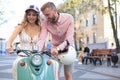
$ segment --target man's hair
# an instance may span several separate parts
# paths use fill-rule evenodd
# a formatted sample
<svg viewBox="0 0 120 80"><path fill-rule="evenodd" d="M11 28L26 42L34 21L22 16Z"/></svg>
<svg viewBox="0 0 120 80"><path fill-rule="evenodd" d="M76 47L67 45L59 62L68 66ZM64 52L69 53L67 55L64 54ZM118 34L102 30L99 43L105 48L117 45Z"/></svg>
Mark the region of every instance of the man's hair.
<svg viewBox="0 0 120 80"><path fill-rule="evenodd" d="M47 8L48 8L52 10L52 9L56 9L56 7L54 3L52 2L48 2L46 3L41 7L41 11L43 11Z"/></svg>

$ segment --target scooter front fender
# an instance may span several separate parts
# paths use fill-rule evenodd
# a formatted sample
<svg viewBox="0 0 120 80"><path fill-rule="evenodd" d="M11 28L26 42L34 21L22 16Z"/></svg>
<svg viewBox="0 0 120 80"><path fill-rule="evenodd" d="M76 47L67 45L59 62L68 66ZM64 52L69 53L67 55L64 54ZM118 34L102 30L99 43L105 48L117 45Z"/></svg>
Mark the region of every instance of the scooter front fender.
<svg viewBox="0 0 120 80"><path fill-rule="evenodd" d="M17 80L54 80L54 73L53 64L49 65L47 65L47 61L50 59L44 58L42 64L39 66L34 66L29 63L29 59L28 58L24 58L22 59L19 61L18 60L17 67ZM21 61L26 63L25 64L24 66L19 65L21 64Z"/></svg>

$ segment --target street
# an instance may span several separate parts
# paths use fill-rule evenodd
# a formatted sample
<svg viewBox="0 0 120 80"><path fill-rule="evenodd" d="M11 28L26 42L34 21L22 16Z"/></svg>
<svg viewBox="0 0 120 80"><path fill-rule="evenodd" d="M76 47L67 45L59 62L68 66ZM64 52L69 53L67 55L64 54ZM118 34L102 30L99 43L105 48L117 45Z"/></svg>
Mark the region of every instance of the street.
<svg viewBox="0 0 120 80"><path fill-rule="evenodd" d="M0 80L13 80L12 78L12 74L11 71L12 73L11 67L12 69L12 64L16 57L15 55L0 55Z"/></svg>
<svg viewBox="0 0 120 80"><path fill-rule="evenodd" d="M75 61L75 66L73 76L73 80L120 80L120 65L118 65L118 68L114 68L110 66L108 67L106 64L105 62L103 65L96 64L98 65L95 66L91 64L86 65L84 64L80 65L82 64L78 64L78 61ZM12 75L12 64L16 57L16 55L14 54L10 55L6 54L7 55L0 55L0 80L13 80ZM64 78L63 71L61 71L61 73L60 80L65 80Z"/></svg>

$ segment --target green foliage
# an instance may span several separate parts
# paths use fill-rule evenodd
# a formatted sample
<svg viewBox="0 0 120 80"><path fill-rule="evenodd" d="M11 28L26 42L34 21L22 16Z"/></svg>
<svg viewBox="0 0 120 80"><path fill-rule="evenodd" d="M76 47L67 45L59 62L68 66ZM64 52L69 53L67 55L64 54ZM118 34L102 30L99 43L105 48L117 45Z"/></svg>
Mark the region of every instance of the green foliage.
<svg viewBox="0 0 120 80"><path fill-rule="evenodd" d="M61 9L58 11L67 12L69 11L67 10L75 11L72 9L77 8L82 12L80 13L84 13L89 12L89 11L94 9L94 10L98 11L102 11L103 7L102 3L101 5L102 1L103 0L68 0L63 4L62 8L58 8Z"/></svg>

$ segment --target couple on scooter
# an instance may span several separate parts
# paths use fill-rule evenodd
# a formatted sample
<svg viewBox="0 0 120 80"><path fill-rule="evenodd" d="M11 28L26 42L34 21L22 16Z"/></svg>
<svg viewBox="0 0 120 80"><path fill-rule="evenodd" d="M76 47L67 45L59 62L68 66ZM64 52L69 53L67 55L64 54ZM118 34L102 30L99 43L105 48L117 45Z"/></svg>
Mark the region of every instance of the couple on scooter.
<svg viewBox="0 0 120 80"><path fill-rule="evenodd" d="M63 13L59 13L56 8L56 7L53 2L46 2L41 8L41 10L45 16L46 19L42 22L42 26L41 23L41 19L39 15L40 13L39 9L36 6L32 5L29 6L28 9L26 9L23 21L22 22L22 23L17 26L11 36L7 42L6 49L8 52L12 50L13 50L12 45L12 43L17 36L18 34L20 38L20 48L25 49L31 50L32 49L32 45L35 44L37 45L40 51L42 51L44 48L44 44L46 40L46 38L48 34L48 31L51 34L52 38L52 43L53 45L51 51L51 55L54 55L52 56L59 54L58 52L63 50L68 44L72 46L74 46L74 17L69 14ZM65 78L67 80L72 80L72 77L73 63L68 65L63 64L59 62L60 63L59 72L58 74L60 75L60 69L63 65L64 68ZM14 61L13 69L14 71L14 67L16 63L18 60L16 59L15 63ZM24 56L26 55L20 54ZM15 74L14 72L14 74L13 77ZM71 59L70 57L69 59Z"/></svg>

